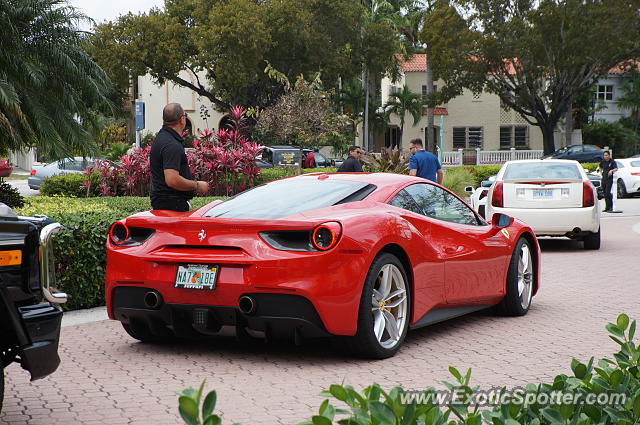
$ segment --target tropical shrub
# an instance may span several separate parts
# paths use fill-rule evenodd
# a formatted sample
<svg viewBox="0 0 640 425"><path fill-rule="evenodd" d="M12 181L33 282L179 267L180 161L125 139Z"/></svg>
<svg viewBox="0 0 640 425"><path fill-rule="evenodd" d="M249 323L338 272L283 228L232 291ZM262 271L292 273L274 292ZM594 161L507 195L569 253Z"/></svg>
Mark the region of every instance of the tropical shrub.
<svg viewBox="0 0 640 425"><path fill-rule="evenodd" d="M471 185L475 187L480 186L481 182L487 180L491 176L496 175L502 166L500 165L478 165L474 166L454 167L451 168L463 168L469 171L474 178L474 184Z"/></svg>
<svg viewBox="0 0 640 425"><path fill-rule="evenodd" d="M18 189L9 184L10 183L5 182L3 178L0 178L0 202L1 202L12 208L20 207L23 206L25 199L19 192Z"/></svg>
<svg viewBox="0 0 640 425"><path fill-rule="evenodd" d="M484 422L493 425L635 425L640 419L640 349L633 340L636 329L636 321L631 321L627 315L621 313L615 323L606 324L611 339L621 348L611 359L601 359L595 365L592 357L586 364L574 359L571 363L571 375L559 374L549 383L533 383L509 391L504 387L498 391L483 391L477 386L471 387L471 368L464 375L453 366L448 367L455 382L444 382L447 392L437 391L432 386L421 392L408 391L398 386L387 392L376 383L359 392L349 385L331 385L322 394L327 397L321 404L317 414L297 425L444 425L480 425ZM205 382L196 390L189 388L179 394L179 413L187 425L219 425L222 419L213 413L217 398L216 391L208 392L200 409ZM332 400L340 401L346 408L333 406Z"/></svg>
<svg viewBox="0 0 640 425"><path fill-rule="evenodd" d="M40 194L44 196L86 197L89 196L100 196L98 186L101 180L97 173L91 173L89 177L91 184L89 185L86 184L87 176L83 174L61 174L52 176L44 180L40 188Z"/></svg>
<svg viewBox="0 0 640 425"><path fill-rule="evenodd" d="M463 198L468 197L468 193L464 191L466 186L474 186L475 180L474 176L468 170L463 167L457 167L455 168L451 168L445 169L443 179L442 185Z"/></svg>
<svg viewBox="0 0 640 425"><path fill-rule="evenodd" d="M67 310L71 310L94 307L104 305L104 285L106 261L106 237L111 224L120 219L141 211L145 211L151 209L149 197L89 198L31 197L25 199L24 207L14 209L17 214L31 216L35 214L46 214L51 220L61 223L65 228L53 237L56 263L56 287L69 295L69 301L62 306ZM198 208L219 198L198 197L191 200L192 208Z"/></svg>
<svg viewBox="0 0 640 425"><path fill-rule="evenodd" d="M257 179L255 184L262 184L271 181L287 177L298 175L298 167L275 167L268 169L263 169ZM310 169L303 169L302 172L303 174L314 173L333 173L338 170L335 168L314 168Z"/></svg>
<svg viewBox="0 0 640 425"><path fill-rule="evenodd" d="M389 172L403 174L408 174L408 166L409 160L399 149L383 148L379 155L367 153L362 158L364 165L363 169L367 172Z"/></svg>

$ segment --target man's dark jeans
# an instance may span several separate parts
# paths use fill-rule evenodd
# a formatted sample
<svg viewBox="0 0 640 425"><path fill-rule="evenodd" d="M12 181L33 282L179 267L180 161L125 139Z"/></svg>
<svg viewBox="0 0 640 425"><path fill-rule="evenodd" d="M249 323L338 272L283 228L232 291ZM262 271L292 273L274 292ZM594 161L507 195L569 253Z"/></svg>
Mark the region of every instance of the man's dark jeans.
<svg viewBox="0 0 640 425"><path fill-rule="evenodd" d="M152 197L151 200L152 210L167 210L179 212L184 212L189 211L189 205L186 199L182 198L168 197L159 196L157 197Z"/></svg>
<svg viewBox="0 0 640 425"><path fill-rule="evenodd" d="M605 210L608 211L612 210L613 206L612 188L613 182L613 178L603 178L601 182L602 187L605 200Z"/></svg>

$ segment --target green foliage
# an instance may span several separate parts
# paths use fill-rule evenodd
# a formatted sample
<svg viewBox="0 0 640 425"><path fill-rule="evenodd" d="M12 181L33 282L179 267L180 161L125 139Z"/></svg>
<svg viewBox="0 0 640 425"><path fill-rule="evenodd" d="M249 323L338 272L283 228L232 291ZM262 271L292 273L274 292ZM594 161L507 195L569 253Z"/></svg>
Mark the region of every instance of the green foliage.
<svg viewBox="0 0 640 425"><path fill-rule="evenodd" d="M40 191L41 195L46 196L82 197L93 196L99 196L98 186L101 180L97 173L92 173L91 178L91 188L89 193L85 184L86 178L86 174L65 174L55 175L44 180L41 186Z"/></svg>
<svg viewBox="0 0 640 425"><path fill-rule="evenodd" d="M132 146L127 143L122 143L118 142L110 145L107 151L104 151L103 158L114 162L119 160L122 156L127 154L127 153Z"/></svg>
<svg viewBox="0 0 640 425"><path fill-rule="evenodd" d="M3 203L12 208L22 207L24 204L25 198L19 193L18 189L14 187L5 181L4 178L0 178L0 202Z"/></svg>
<svg viewBox="0 0 640 425"><path fill-rule="evenodd" d="M480 186L481 182L488 180L489 177L497 174L501 167L501 165L482 165L478 166L464 166L475 178L473 186L477 187ZM459 168L457 167L451 167L454 168Z"/></svg>
<svg viewBox="0 0 640 425"><path fill-rule="evenodd" d="M510 393L504 387L488 405L482 406L477 403L480 387L471 387L471 368L463 374L453 366L448 367L454 382L445 382L450 398L439 404L435 388L429 387L419 393L409 392L401 387L394 387L388 392L376 383L359 392L349 385L332 385L321 394L326 397L315 415L297 425L330 425L335 423L341 425L480 425L484 423L496 425L628 425L637 424L640 417L640 348L634 341L637 323L625 314L620 314L615 322L606 325L610 337L620 348L611 359L603 359L595 363L593 357L585 364L573 358L571 365L571 373L556 375L551 382L531 384ZM179 394L179 409L182 417L188 425L220 424L220 418L212 414L216 400L216 391L209 392L203 404L202 415L205 421L201 422L199 418L200 402L204 388L204 381L198 390L188 389ZM334 406L336 400L347 407ZM569 402L564 401L566 395L571 397ZM597 399L607 396L602 402Z"/></svg>
<svg viewBox="0 0 640 425"><path fill-rule="evenodd" d="M589 172L591 173L592 172L596 171L599 166L599 163L581 163L581 166Z"/></svg>
<svg viewBox="0 0 640 425"><path fill-rule="evenodd" d="M499 96L504 104L542 129L545 155L555 150L553 133L559 120L563 117L575 98L592 87L599 77L630 58L636 58L640 52L637 35L640 30L638 15L640 0L612 0L604 2L573 0L554 1L516 0L470 0L461 2L467 8L462 16L450 2L441 2L428 16L429 25L425 26L424 39L432 50L434 71L444 80L445 86L454 89L468 88L474 91L484 89Z"/></svg>
<svg viewBox="0 0 640 425"><path fill-rule="evenodd" d="M262 108L270 105L282 92L281 86L269 79L263 72L266 61L284 72L292 82L300 75L310 76L321 70L327 81L337 82L339 76L350 78L359 72L359 64L355 53L359 44L362 5L352 0L296 0L259 2L247 0L211 1L174 0L166 3L164 10L153 10L146 14L121 16L114 22L97 25L93 39L95 47L91 52L94 57L124 89L128 86L129 75L150 75L158 82L169 81L196 91L198 95L208 98L221 111L234 104L250 105ZM207 78L196 77L193 71L203 71ZM190 78L181 78L179 74L184 70L190 73Z"/></svg>
<svg viewBox="0 0 640 425"><path fill-rule="evenodd" d="M19 150L25 147L38 147L41 152L58 157L71 156L76 152L95 153L95 146L86 143L91 139L91 129L95 123L97 112L111 113L113 104L110 98L113 92L111 84L101 68L91 60L85 49L88 44L85 32L78 29L78 23L88 19L76 10L61 0L0 0L0 26L3 30L0 36L0 121L0 147L4 149Z"/></svg>
<svg viewBox="0 0 640 425"><path fill-rule="evenodd" d="M26 199L24 207L15 209L16 214L30 216L37 214L45 214L52 220L62 224L66 227L53 238L56 263L56 287L69 295L69 301L62 306L67 310L89 308L104 305L104 285L106 261L106 237L110 226L113 222L138 212L151 209L149 198L71 198L49 197L31 197ZM191 208L198 208L218 198L193 198Z"/></svg>
<svg viewBox="0 0 640 425"><path fill-rule="evenodd" d="M637 133L618 122L608 122L603 120L599 120L594 123L585 125L582 130L583 140L584 144L594 144L602 147L609 146L612 150L615 157L622 158L630 156L636 153L637 148L640 137Z"/></svg>
<svg viewBox="0 0 640 425"><path fill-rule="evenodd" d="M475 177L469 170L464 167L457 167L453 168L448 168L444 170L444 175L442 185L464 199L469 196L467 192L465 192L465 187L470 186L474 186L475 181Z"/></svg>

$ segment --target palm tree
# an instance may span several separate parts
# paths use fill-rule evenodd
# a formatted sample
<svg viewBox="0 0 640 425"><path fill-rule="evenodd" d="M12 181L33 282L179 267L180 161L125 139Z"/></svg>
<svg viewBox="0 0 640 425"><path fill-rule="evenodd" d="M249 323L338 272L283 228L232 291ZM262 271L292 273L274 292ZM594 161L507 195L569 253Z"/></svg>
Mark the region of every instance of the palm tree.
<svg viewBox="0 0 640 425"><path fill-rule="evenodd" d="M19 150L26 147L39 147L47 154L54 156L72 156L75 152L94 153L86 147L91 138L88 128L99 112L110 113L113 103L107 98L112 92L111 85L103 70L96 65L85 50L86 34L77 29L79 22L88 19L62 0L0 0L0 114L0 150Z"/></svg>
<svg viewBox="0 0 640 425"><path fill-rule="evenodd" d="M357 125L362 119L362 115L364 107L365 95L362 81L358 78L354 78L354 79L345 83L340 89L337 94L337 103L341 108L344 114L348 116L351 122L353 135L357 133Z"/></svg>
<svg viewBox="0 0 640 425"><path fill-rule="evenodd" d="M400 120L400 149L402 146L402 142L405 119L407 113L412 116L414 121L413 124L415 126L421 118L423 105L421 94L416 93L411 91L407 85L405 84L400 92L390 95L389 100L385 105L384 109L388 115L393 114L397 115Z"/></svg>

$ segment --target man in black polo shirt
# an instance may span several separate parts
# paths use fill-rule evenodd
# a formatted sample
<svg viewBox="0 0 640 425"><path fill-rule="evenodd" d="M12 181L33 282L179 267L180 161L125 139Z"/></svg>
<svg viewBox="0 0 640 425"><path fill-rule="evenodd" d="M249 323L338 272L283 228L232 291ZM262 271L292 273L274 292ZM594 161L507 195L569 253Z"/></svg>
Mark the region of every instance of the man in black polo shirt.
<svg viewBox="0 0 640 425"><path fill-rule="evenodd" d="M349 148L349 156L342 164L338 169L337 172L363 172L363 170L359 160L363 153L359 147L354 145Z"/></svg>
<svg viewBox="0 0 640 425"><path fill-rule="evenodd" d="M602 179L601 183L605 200L605 208L602 212L611 212L613 207L612 190L614 174L617 170L617 165L615 161L611 156L609 151L604 151L603 156L603 160L599 163L599 168L602 174Z"/></svg>
<svg viewBox="0 0 640 425"><path fill-rule="evenodd" d="M194 192L198 194L204 194L208 192L209 186L207 182L193 180L189 167L181 135L185 128L187 116L180 104L170 103L163 110L163 126L157 135L150 152L150 161L152 188L151 193L151 205L154 210L168 210L184 212L189 210L188 200L194 196Z"/></svg>

